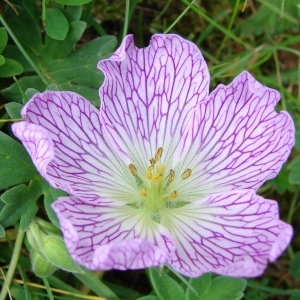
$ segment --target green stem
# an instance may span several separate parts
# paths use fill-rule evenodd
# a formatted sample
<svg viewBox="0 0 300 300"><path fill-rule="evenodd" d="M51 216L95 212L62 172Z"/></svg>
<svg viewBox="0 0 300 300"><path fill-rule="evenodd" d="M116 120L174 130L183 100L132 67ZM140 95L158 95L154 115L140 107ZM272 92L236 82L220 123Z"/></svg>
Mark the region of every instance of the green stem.
<svg viewBox="0 0 300 300"><path fill-rule="evenodd" d="M236 1L233 13L230 20L227 30L230 31L233 25L235 19L238 12L238 9L240 4L240 0L236 0ZM227 36L229 35L224 35L224 37L218 50L216 54L216 59L218 59L229 37Z"/></svg>
<svg viewBox="0 0 300 300"><path fill-rule="evenodd" d="M123 40L124 38L127 34L129 21L129 12L130 4L130 0L126 0L125 15L124 25L123 32Z"/></svg>
<svg viewBox="0 0 300 300"><path fill-rule="evenodd" d="M188 6L176 19L164 32L165 34L169 32L180 20L186 13L191 7L192 6ZM196 0L194 0L189 4L193 5Z"/></svg>
<svg viewBox="0 0 300 300"><path fill-rule="evenodd" d="M38 68L27 53L24 48L19 41L2 16L0 12L0 21L3 25L9 34L12 39L15 43L26 59L38 75L43 82L44 82L48 87L49 83L47 80L39 70Z"/></svg>
<svg viewBox="0 0 300 300"><path fill-rule="evenodd" d="M6 280L3 285L0 295L0 300L5 300L8 292L8 290L12 281L15 270L17 266L23 241L25 233L26 232L19 228L15 243L13 252L11 260L8 271L6 275Z"/></svg>
<svg viewBox="0 0 300 300"><path fill-rule="evenodd" d="M241 39L229 31L225 28L224 28L217 22L213 19L208 16L202 11L192 3L187 0L180 0L187 5L193 10L200 16L205 20L214 26L214 27L218 29L226 35L228 35L231 39L245 47L246 48L244 49L251 50L251 47Z"/></svg>

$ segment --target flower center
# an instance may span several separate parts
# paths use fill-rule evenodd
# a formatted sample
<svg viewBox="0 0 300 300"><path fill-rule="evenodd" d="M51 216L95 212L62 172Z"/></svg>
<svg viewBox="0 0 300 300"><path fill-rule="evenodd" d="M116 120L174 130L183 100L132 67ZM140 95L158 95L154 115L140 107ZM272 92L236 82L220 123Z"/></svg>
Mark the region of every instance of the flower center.
<svg viewBox="0 0 300 300"><path fill-rule="evenodd" d="M167 169L166 165L161 163L161 159L163 152L163 148L159 147L155 154L153 158L150 159L150 165L144 170L144 174L139 174L137 169L134 164L129 164L129 169L131 174L136 177L137 183L139 190L139 196L141 200L141 205L146 208L153 212L157 212L166 207L170 207L174 201L174 200L178 200L179 192L176 188L178 180L185 180L192 175L192 169L187 169L181 174L180 178L177 178L174 169L165 170Z"/></svg>

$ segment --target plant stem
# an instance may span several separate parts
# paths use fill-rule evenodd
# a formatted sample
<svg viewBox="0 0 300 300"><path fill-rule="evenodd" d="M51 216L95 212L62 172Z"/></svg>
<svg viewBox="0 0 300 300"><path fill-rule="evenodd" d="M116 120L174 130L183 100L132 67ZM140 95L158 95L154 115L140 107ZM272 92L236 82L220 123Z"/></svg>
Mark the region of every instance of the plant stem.
<svg viewBox="0 0 300 300"><path fill-rule="evenodd" d="M169 32L180 20L186 13L191 7L189 6L185 8L185 9L176 19L164 32L165 34ZM194 0L189 4L193 5L196 0Z"/></svg>
<svg viewBox="0 0 300 300"><path fill-rule="evenodd" d="M127 34L129 22L129 14L130 0L126 0L125 15L124 23L123 34L123 40L124 38Z"/></svg>
<svg viewBox="0 0 300 300"><path fill-rule="evenodd" d="M16 269L19 258L20 253L25 233L26 232L19 228L15 243L13 252L11 260L8 271L6 275L6 280L3 285L0 295L0 300L5 300L8 292L8 290L12 281L15 270Z"/></svg>

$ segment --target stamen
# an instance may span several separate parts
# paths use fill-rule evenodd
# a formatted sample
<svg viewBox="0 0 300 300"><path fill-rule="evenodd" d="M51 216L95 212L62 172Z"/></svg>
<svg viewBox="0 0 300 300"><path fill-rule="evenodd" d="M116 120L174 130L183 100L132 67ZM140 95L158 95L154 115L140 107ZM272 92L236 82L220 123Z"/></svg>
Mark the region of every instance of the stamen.
<svg viewBox="0 0 300 300"><path fill-rule="evenodd" d="M156 163L155 159L151 158L150 160L150 164L153 165Z"/></svg>
<svg viewBox="0 0 300 300"><path fill-rule="evenodd" d="M175 189L175 191L173 191L169 197L170 200L174 200L176 197L177 199L178 193Z"/></svg>
<svg viewBox="0 0 300 300"><path fill-rule="evenodd" d="M146 197L147 196L146 192L146 188L144 186L140 191L140 193L142 197Z"/></svg>
<svg viewBox="0 0 300 300"><path fill-rule="evenodd" d="M130 171L133 176L137 176L138 173L136 168L132 163L131 165L130 163L129 168Z"/></svg>
<svg viewBox="0 0 300 300"><path fill-rule="evenodd" d="M190 169L186 169L181 176L182 179L184 180L188 178L192 175L192 170Z"/></svg>
<svg viewBox="0 0 300 300"><path fill-rule="evenodd" d="M152 173L154 167L153 166L149 166L147 170L147 171L146 175L148 179L152 179L153 176Z"/></svg>
<svg viewBox="0 0 300 300"><path fill-rule="evenodd" d="M162 173L159 173L155 174L152 178L153 181L158 181L162 179L163 175Z"/></svg>
<svg viewBox="0 0 300 300"><path fill-rule="evenodd" d="M161 147L159 147L156 153L154 159L156 163L161 157L163 152L163 148Z"/></svg>
<svg viewBox="0 0 300 300"><path fill-rule="evenodd" d="M169 184L174 181L175 177L175 173L171 168L169 176L168 183Z"/></svg>

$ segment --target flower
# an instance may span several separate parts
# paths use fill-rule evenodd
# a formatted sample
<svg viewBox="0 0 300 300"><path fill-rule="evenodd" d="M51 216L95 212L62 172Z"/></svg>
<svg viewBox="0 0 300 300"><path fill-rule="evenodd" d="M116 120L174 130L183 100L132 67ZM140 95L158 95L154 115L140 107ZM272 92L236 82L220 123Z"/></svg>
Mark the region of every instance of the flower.
<svg viewBox="0 0 300 300"><path fill-rule="evenodd" d="M247 72L240 73L229 86L219 85L210 95L208 68L198 48L192 43L174 34L153 36L148 47L141 49L136 48L130 35L126 37L116 52L108 59L100 61L98 67L105 73L105 80L100 89L101 107L100 112L81 96L72 92L47 91L35 95L23 108L22 115L25 120L13 125L13 132L23 143L41 175L53 186L67 191L70 196L60 198L51 205L58 216L66 245L74 260L90 269L135 269L168 264L182 274L194 277L208 271L231 276L253 277L262 274L268 261L274 261L284 250L292 237L292 227L279 219L277 202L257 196L255 191L267 180L275 176L287 158L294 143L294 126L291 118L285 110L278 113L273 109L280 97L278 92L260 84Z"/></svg>

